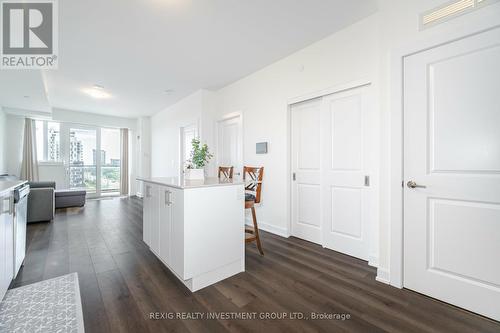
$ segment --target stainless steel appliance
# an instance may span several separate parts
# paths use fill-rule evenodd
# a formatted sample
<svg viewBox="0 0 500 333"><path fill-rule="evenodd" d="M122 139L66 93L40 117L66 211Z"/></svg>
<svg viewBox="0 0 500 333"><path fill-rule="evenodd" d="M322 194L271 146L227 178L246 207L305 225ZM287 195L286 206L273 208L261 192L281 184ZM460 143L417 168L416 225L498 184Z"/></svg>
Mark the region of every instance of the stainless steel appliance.
<svg viewBox="0 0 500 333"><path fill-rule="evenodd" d="M26 184L18 187L14 190L14 260L13 275L15 279L19 270L23 263L25 257L26 251L26 241L27 219L27 202L30 191L30 186Z"/></svg>

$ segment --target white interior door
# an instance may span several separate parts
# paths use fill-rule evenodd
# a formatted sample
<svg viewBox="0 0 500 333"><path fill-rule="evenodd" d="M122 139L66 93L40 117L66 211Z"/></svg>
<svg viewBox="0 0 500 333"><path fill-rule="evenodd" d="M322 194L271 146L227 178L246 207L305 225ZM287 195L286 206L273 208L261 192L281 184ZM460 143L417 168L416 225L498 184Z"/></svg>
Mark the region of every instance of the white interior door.
<svg viewBox="0 0 500 333"><path fill-rule="evenodd" d="M374 145L371 132L375 125L370 126L371 121L367 99L367 88L357 88L323 97L322 111L323 115L322 125L323 147L322 151L323 159L322 170L323 220L323 246L367 261L369 256L369 247L370 219L376 220L369 212L370 202L373 192L369 190L370 160L368 155Z"/></svg>
<svg viewBox="0 0 500 333"><path fill-rule="evenodd" d="M242 152L242 141L241 116L237 116L222 120L218 122L218 132L217 139L218 137L217 150L217 158L218 166L234 166L234 176L241 176L243 167L242 159L243 161Z"/></svg>
<svg viewBox="0 0 500 333"><path fill-rule="evenodd" d="M322 156L321 151L322 143L321 124L322 120L321 109L321 98L319 98L291 106L291 121L292 125L291 132L292 143L291 158L293 176L292 189L292 217L291 234L296 237L304 239L315 243L322 244L321 221L321 176Z"/></svg>
<svg viewBox="0 0 500 333"><path fill-rule="evenodd" d="M409 56L404 62L404 286L500 321L500 129L500 29L495 29Z"/></svg>

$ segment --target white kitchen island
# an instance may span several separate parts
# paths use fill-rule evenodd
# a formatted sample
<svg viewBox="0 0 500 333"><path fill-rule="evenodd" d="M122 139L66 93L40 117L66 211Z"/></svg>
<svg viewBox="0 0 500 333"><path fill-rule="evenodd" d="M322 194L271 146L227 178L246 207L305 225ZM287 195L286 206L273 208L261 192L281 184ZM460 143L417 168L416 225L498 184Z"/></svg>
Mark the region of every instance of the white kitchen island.
<svg viewBox="0 0 500 333"><path fill-rule="evenodd" d="M210 178L189 181L182 178L136 178L144 183L143 222L143 240L154 254L193 292L244 271L244 183L227 179Z"/></svg>

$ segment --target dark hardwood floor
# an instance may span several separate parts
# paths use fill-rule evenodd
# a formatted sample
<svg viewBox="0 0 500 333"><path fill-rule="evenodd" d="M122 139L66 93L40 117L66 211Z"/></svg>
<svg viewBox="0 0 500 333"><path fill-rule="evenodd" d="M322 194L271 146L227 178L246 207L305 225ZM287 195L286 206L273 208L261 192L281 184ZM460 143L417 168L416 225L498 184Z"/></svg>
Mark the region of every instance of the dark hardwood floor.
<svg viewBox="0 0 500 333"><path fill-rule="evenodd" d="M364 262L295 238L285 239L262 231L262 239L266 256L261 257L253 244L246 246L246 272L191 294L148 249L142 241L142 201L136 198L89 201L84 209L59 210L53 223L30 224L28 230L28 249L25 265L11 287L16 287L78 271L86 332L355 332L500 332L500 324L413 292L394 288L375 281L375 270ZM264 317L283 314L311 317L311 313L350 314L347 320L268 319ZM194 318L180 319L150 319L151 312L163 316L190 315ZM194 317L211 313L227 317L202 321ZM230 319L235 315L252 317L254 313L263 320Z"/></svg>

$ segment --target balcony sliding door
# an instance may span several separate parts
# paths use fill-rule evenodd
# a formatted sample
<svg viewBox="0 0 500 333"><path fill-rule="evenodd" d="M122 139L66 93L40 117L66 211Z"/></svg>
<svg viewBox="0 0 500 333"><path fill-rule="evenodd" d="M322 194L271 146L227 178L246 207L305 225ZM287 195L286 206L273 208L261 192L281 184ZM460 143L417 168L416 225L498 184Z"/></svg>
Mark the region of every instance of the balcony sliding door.
<svg viewBox="0 0 500 333"><path fill-rule="evenodd" d="M69 163L68 167L69 185L71 189L85 189L90 194L98 194L97 187L98 180L97 177L97 173L98 157L96 153L97 149L97 129L75 127L71 127L69 133L70 137L69 148Z"/></svg>
<svg viewBox="0 0 500 333"><path fill-rule="evenodd" d="M83 189L87 191L89 197L97 197L107 194L120 194L120 133L118 129L98 128L92 127L76 126L72 125L69 129L69 142L68 151L69 161L67 170L68 184L71 189Z"/></svg>
<svg viewBox="0 0 500 333"><path fill-rule="evenodd" d="M121 141L120 130L118 129L101 128L101 141L100 139L101 147L100 172L100 189L102 194L116 194L120 193L121 162Z"/></svg>

